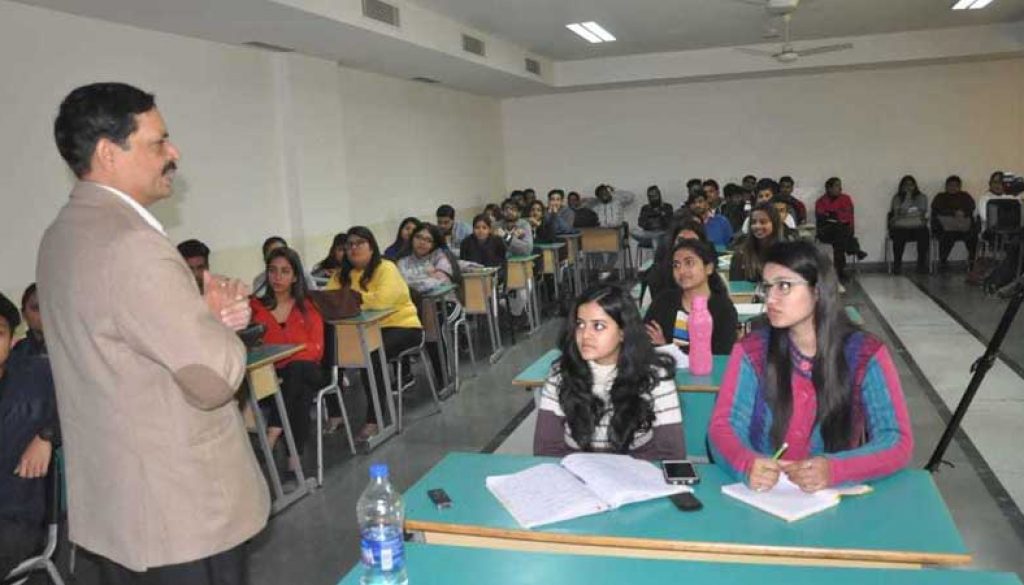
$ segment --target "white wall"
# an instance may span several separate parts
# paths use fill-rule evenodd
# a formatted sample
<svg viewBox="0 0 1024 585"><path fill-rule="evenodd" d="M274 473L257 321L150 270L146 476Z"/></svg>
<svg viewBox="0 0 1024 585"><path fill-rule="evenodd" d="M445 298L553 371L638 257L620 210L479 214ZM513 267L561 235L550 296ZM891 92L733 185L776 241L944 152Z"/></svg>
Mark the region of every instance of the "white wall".
<svg viewBox="0 0 1024 585"><path fill-rule="evenodd" d="M824 179L837 174L855 200L857 231L866 250L875 258L880 257L885 214L900 175L914 173L929 196L939 191L947 174L962 174L966 189L978 196L984 193L989 173L997 167L1024 173L1024 59L1000 61L844 72L599 91L509 99L502 102L507 186L535 185L539 192L556 186L590 195L595 185L604 181L636 192L641 200L648 184L659 184L668 201L681 204L685 180L692 177L713 177L723 184L751 173L760 176L794 175L799 195L810 204L821 193Z"/></svg>
<svg viewBox="0 0 1024 585"><path fill-rule="evenodd" d="M357 222L379 229L381 240L392 238L396 218L411 214L429 217L442 200L470 213L504 188L500 106L495 99L339 68L332 62L294 55L284 56L87 19L0 0L0 76L6 81L0 85L0 175L5 179L0 194L0 291L15 297L34 277L35 255L41 234L66 199L73 180L52 143L52 121L62 96L80 84L103 80L125 81L155 93L173 140L183 153L174 198L156 205L153 212L166 224L172 242L198 236L212 247L214 269L248 278L261 268L258 246L269 234L285 235L310 263L325 253L333 234Z"/></svg>

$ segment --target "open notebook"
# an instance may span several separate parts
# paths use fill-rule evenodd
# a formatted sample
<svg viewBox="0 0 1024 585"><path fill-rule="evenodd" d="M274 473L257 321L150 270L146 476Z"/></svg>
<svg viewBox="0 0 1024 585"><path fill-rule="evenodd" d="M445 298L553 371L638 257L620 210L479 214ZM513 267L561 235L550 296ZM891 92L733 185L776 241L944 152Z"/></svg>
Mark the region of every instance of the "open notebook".
<svg viewBox="0 0 1024 585"><path fill-rule="evenodd" d="M838 505L842 496L862 495L871 492L871 487L864 485L859 485L835 489L825 489L810 494L803 491L782 474L776 486L770 490L762 492L752 490L743 483L735 483L721 487L724 494L790 522L794 522Z"/></svg>
<svg viewBox="0 0 1024 585"><path fill-rule="evenodd" d="M530 528L603 512L628 504L671 495L692 490L685 486L667 484L664 480L661 470L650 462L635 459L627 455L582 453L565 456L559 463L541 464L513 474L487 477L486 486L522 527Z"/></svg>

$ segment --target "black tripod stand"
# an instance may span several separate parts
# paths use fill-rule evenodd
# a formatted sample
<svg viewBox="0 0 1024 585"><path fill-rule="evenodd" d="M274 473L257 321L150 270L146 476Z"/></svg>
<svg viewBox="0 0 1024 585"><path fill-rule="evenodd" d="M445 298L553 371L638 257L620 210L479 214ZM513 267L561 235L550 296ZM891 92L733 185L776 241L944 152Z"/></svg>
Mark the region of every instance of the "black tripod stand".
<svg viewBox="0 0 1024 585"><path fill-rule="evenodd" d="M987 347L985 352L971 367L973 375L962 397L937 446L925 468L932 473L936 472L943 461L942 458L977 392L984 378L994 362L1004 339L1019 310L1024 299L1024 275L1014 281L997 292L997 297L1011 299L994 334Z"/></svg>

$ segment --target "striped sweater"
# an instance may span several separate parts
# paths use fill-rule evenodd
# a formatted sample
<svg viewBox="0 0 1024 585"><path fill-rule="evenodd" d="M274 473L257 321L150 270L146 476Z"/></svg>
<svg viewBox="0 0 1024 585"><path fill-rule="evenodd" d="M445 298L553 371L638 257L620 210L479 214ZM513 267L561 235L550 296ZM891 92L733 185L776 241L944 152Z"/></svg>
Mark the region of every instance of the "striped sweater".
<svg viewBox="0 0 1024 585"><path fill-rule="evenodd" d="M793 394L792 413L785 437L788 447L785 460L800 460L821 455L829 459L830 467L830 485L867 481L889 475L908 465L913 451L913 440L909 417L897 372L886 347L876 337L859 331L848 338L844 352L852 376L854 440L848 449L826 454L816 415L816 393L811 374L812 360L793 351L793 370L791 386ZM769 457L777 447L771 440L772 413L764 397L765 366L770 329L766 328L750 333L736 345L731 355L709 428L710 445L716 462L738 480L745 480L754 458Z"/></svg>

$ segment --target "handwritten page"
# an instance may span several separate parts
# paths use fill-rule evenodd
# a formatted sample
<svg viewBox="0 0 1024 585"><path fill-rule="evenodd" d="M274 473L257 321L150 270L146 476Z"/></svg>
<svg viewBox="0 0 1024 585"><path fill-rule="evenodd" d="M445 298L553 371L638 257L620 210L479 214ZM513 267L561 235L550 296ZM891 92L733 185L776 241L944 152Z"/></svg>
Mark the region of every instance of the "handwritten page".
<svg viewBox="0 0 1024 585"><path fill-rule="evenodd" d="M721 487L724 494L790 522L793 522L823 511L839 504L841 495L858 495L872 491L868 486L856 486L842 490L826 489L811 493L805 493L783 474L776 485L771 490L760 492L752 490L741 482Z"/></svg>
<svg viewBox="0 0 1024 585"><path fill-rule="evenodd" d="M662 471L652 463L625 455L613 454L578 453L569 455L562 459L561 465L583 481L591 491L614 508L628 504L690 491L690 487L665 483Z"/></svg>
<svg viewBox="0 0 1024 585"><path fill-rule="evenodd" d="M611 508L576 477L558 464L550 463L535 466L514 474L486 477L486 485L522 527L529 528L602 512Z"/></svg>

